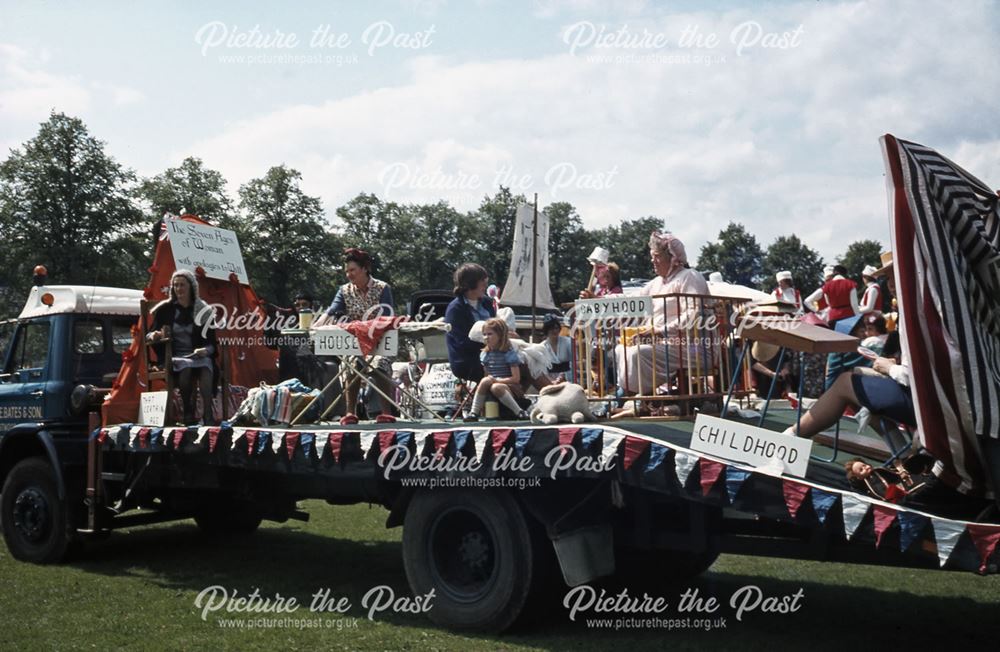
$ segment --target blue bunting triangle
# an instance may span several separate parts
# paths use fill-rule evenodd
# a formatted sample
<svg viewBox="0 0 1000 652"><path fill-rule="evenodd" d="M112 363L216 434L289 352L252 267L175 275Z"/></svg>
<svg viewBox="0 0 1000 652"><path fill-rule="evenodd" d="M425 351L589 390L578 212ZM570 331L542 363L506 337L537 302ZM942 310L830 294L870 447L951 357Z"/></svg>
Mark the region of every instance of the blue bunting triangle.
<svg viewBox="0 0 1000 652"><path fill-rule="evenodd" d="M654 470L664 462L670 449L668 447L653 443L651 443L649 459L644 470L645 474Z"/></svg>
<svg viewBox="0 0 1000 652"><path fill-rule="evenodd" d="M313 445L314 437L313 433L301 433L299 440L299 444L306 458L309 459Z"/></svg>
<svg viewBox="0 0 1000 652"><path fill-rule="evenodd" d="M460 430L453 433L453 440L455 449L459 455L461 455L471 435L471 430Z"/></svg>
<svg viewBox="0 0 1000 652"><path fill-rule="evenodd" d="M158 427L151 430L149 437L150 447L154 449L157 447L157 442L160 441L164 430L162 427Z"/></svg>
<svg viewBox="0 0 1000 652"><path fill-rule="evenodd" d="M929 520L927 517L921 515L903 511L900 511L897 516L900 527L900 550L904 552L920 537Z"/></svg>
<svg viewBox="0 0 1000 652"><path fill-rule="evenodd" d="M586 450L596 441L603 438L603 429L595 428L585 428L581 430L581 445Z"/></svg>
<svg viewBox="0 0 1000 652"><path fill-rule="evenodd" d="M744 482L750 475L749 471L728 466L726 469L726 474L725 478L726 488L730 503L734 502L736 497Z"/></svg>
<svg viewBox="0 0 1000 652"><path fill-rule="evenodd" d="M530 429L517 429L515 432L515 447L516 453L519 458L523 456L524 451L534 434L534 430Z"/></svg>
<svg viewBox="0 0 1000 652"><path fill-rule="evenodd" d="M272 436L271 431L259 431L258 434L256 444L256 449L255 453L259 455L269 448Z"/></svg>
<svg viewBox="0 0 1000 652"><path fill-rule="evenodd" d="M404 448L409 449L410 444L413 439L413 431L397 431L396 438L396 444Z"/></svg>
<svg viewBox="0 0 1000 652"><path fill-rule="evenodd" d="M837 501L837 494L824 491L814 487L810 493L813 507L816 514L821 524L825 522L825 519L829 511Z"/></svg>

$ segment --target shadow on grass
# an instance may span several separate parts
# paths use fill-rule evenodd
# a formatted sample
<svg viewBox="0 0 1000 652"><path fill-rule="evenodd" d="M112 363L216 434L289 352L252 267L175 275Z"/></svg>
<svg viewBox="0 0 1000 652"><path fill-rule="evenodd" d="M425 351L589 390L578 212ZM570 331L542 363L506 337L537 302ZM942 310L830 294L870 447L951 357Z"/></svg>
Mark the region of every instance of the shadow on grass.
<svg viewBox="0 0 1000 652"><path fill-rule="evenodd" d="M986 582L998 588L997 579L928 571L899 571L876 567L836 565L837 571L809 562L732 558L739 562L716 564L724 569L735 565L738 571L711 571L692 581L652 588L648 578L611 579L595 586L613 596L625 588L631 597L642 597L644 592L667 599L670 608L658 615L663 621L690 618L685 628L650 627L638 628L587 625L586 618L644 618L645 614L587 612L571 623L561 602L566 589L561 586L528 622L500 637L474 634L468 637L489 647L510 645L541 649L665 648L682 649L739 645L741 650L770 649L777 645L794 649L841 649L845 643L880 646L951 644L995 646L1000 634L997 613L1000 597L983 602L959 595L964 582ZM361 596L380 584L391 587L397 596L409 596L398 542L370 542L324 536L298 530L295 526L264 528L245 538L211 538L200 533L193 524L179 524L119 532L106 542L90 546L72 565L86 572L117 577L136 577L170 591L189 592L191 618L199 618L193 595L214 584L245 597L257 587L262 597L295 596L307 611L314 591L329 588L331 596L346 596L353 605L347 616L365 617ZM801 607L796 613L747 613L738 622L729 598L748 584L758 586L765 596L785 597L802 590ZM697 589L703 598L715 597L721 605L715 613L679 614L677 608L678 596L687 589ZM432 627L425 616L386 612L375 615L378 622L409 628ZM774 578L775 563L802 574L803 581ZM694 619L711 619L714 631L692 629ZM809 572L831 580L814 581ZM908 573L902 581L892 573Z"/></svg>

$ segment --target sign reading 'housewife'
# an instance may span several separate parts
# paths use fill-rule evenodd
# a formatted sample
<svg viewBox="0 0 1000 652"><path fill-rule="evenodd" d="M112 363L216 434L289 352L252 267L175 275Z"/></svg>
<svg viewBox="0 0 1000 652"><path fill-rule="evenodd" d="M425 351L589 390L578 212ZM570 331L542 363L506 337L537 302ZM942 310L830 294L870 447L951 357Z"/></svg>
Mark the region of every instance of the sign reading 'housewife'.
<svg viewBox="0 0 1000 652"><path fill-rule="evenodd" d="M167 230L175 265L179 269L194 271L197 267L201 267L209 278L228 280L231 273L235 273L240 283L245 284L249 282L237 237L233 231L177 219L166 219L163 226Z"/></svg>
<svg viewBox="0 0 1000 652"><path fill-rule="evenodd" d="M324 356L361 355L362 353L356 337L345 329L333 326L335 327L322 327L315 329L311 332L315 355ZM373 354L391 357L397 355L399 346L398 330L388 330L382 336Z"/></svg>
<svg viewBox="0 0 1000 652"><path fill-rule="evenodd" d="M780 465L784 472L801 477L805 476L811 452L812 441L732 421L699 414L696 419L691 441L691 449L734 461L743 462L756 467Z"/></svg>

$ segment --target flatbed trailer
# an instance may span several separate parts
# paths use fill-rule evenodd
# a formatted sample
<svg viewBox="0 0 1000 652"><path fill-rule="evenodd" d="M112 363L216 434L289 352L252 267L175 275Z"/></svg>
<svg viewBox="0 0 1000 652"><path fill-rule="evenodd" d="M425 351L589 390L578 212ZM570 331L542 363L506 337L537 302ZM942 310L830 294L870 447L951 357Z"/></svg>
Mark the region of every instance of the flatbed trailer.
<svg viewBox="0 0 1000 652"><path fill-rule="evenodd" d="M556 578L571 587L633 568L668 581L691 577L707 569L720 553L997 573L995 549L1000 527L942 518L857 494L847 486L841 466L813 460L804 479L727 460L690 449L690 423L639 420L544 427L518 422L364 424L295 428L195 427L159 428L125 423L91 432L86 533L97 534L136 524L193 517L208 528L250 531L264 518L305 518L294 502L317 497L332 504L373 503L387 508L387 527L403 526L402 552L408 580L415 595L435 594L431 620L449 627L501 632L515 622L533 597Z"/></svg>

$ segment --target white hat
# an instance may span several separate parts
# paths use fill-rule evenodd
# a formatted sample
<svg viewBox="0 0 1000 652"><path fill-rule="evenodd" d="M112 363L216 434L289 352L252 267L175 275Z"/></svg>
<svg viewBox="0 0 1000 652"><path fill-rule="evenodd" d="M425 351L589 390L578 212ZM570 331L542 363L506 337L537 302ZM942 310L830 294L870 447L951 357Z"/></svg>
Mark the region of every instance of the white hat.
<svg viewBox="0 0 1000 652"><path fill-rule="evenodd" d="M597 246L588 257L587 260L593 264L601 264L606 265L609 261L609 251L603 247Z"/></svg>
<svg viewBox="0 0 1000 652"><path fill-rule="evenodd" d="M715 283L723 283L724 281L722 273L717 271L713 272L709 275L709 281Z"/></svg>
<svg viewBox="0 0 1000 652"><path fill-rule="evenodd" d="M783 280L787 280L792 281L792 275L790 271L786 270L785 271L781 271L776 274L775 278L779 282Z"/></svg>
<svg viewBox="0 0 1000 652"><path fill-rule="evenodd" d="M830 265L828 265L824 267L823 271L824 277L828 278L834 275L834 266Z"/></svg>
<svg viewBox="0 0 1000 652"><path fill-rule="evenodd" d="M869 277L875 277L878 271L878 269L871 265L866 265L862 272L862 276Z"/></svg>

